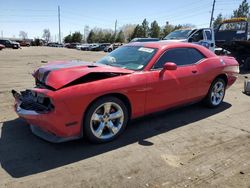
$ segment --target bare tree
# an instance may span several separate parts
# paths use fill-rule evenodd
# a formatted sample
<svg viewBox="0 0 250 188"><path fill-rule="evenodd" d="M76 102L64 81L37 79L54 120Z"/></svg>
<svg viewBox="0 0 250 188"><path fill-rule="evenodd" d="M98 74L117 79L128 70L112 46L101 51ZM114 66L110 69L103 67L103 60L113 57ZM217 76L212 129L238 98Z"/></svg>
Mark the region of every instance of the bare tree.
<svg viewBox="0 0 250 188"><path fill-rule="evenodd" d="M44 40L48 43L49 42L51 38L51 34L49 29L44 29L43 32L43 36Z"/></svg>
<svg viewBox="0 0 250 188"><path fill-rule="evenodd" d="M20 31L19 33L19 37L20 37L24 40L28 38L28 33L24 31Z"/></svg>

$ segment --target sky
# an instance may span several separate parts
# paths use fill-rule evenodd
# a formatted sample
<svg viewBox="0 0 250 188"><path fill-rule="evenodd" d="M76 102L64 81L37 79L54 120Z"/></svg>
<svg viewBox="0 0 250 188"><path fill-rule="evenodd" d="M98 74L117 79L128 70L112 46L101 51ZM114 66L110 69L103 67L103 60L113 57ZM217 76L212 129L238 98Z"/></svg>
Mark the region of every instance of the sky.
<svg viewBox="0 0 250 188"><path fill-rule="evenodd" d="M83 34L84 28L87 24L90 28L99 27L105 29L114 29L116 19L118 29L125 24L140 24L145 17L150 22L156 20L162 27L167 21L171 24L186 24L188 23L196 25L198 27L208 27L210 19L213 0L125 0L121 1L115 0L106 0L104 1L98 0L17 0L0 0L0 37L19 37L19 32L23 31L27 32L29 38L42 37L43 29L47 28L50 30L53 40L58 40L58 6L60 6L61 20L61 33L63 37L72 32L79 31ZM228 16L232 14L233 10L237 9L242 0L216 0L214 15L215 18L221 12L224 16Z"/></svg>

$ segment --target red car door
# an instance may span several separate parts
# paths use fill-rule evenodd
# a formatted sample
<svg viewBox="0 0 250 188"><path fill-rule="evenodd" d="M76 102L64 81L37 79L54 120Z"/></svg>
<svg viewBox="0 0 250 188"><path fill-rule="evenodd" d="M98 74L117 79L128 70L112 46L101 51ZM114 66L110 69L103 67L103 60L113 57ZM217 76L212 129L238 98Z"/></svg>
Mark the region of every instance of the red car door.
<svg viewBox="0 0 250 188"><path fill-rule="evenodd" d="M199 94L195 92L199 90L199 79L198 81L199 74L197 70L196 66L194 62L190 56L189 50L185 48L178 48L172 49L166 51L155 64L151 71L147 72L147 77L148 91L146 97L146 101L145 112L149 113L167 108L176 106L190 102L196 98ZM177 66L177 70L168 70L162 71L163 65L167 62L174 62Z"/></svg>

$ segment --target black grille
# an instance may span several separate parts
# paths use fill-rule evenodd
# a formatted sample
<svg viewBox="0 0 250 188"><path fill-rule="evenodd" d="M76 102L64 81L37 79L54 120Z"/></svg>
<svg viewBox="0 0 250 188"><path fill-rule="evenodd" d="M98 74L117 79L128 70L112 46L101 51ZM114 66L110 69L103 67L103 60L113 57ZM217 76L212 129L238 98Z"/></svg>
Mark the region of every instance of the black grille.
<svg viewBox="0 0 250 188"><path fill-rule="evenodd" d="M47 112L51 110L52 108L52 104L47 102L46 105L42 104L41 104L36 101L38 99L34 96L33 96L31 92L26 90L25 92L21 92L21 101L22 101L20 106L22 109L35 111L38 112ZM47 101L50 99L46 98Z"/></svg>

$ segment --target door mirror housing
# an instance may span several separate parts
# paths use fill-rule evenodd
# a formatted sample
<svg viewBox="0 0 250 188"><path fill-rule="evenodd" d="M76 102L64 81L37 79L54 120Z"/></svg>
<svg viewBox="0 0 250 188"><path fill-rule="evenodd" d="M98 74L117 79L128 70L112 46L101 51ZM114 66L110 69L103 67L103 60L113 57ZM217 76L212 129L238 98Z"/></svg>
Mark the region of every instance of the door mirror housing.
<svg viewBox="0 0 250 188"><path fill-rule="evenodd" d="M176 70L177 69L177 65L175 63L171 62L166 62L164 65L163 70Z"/></svg>

